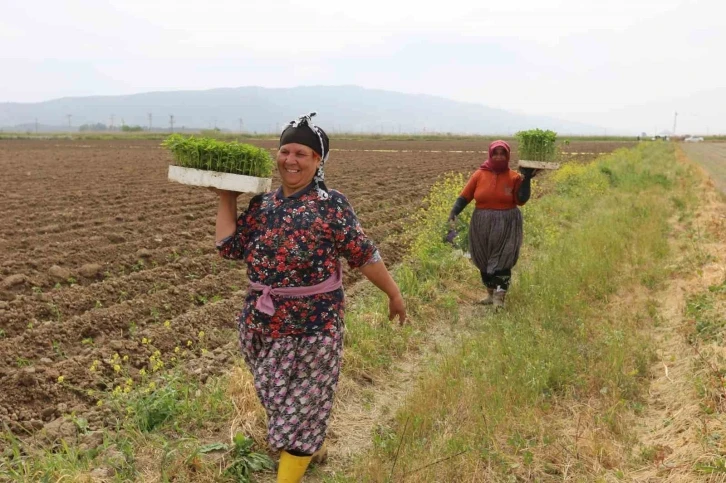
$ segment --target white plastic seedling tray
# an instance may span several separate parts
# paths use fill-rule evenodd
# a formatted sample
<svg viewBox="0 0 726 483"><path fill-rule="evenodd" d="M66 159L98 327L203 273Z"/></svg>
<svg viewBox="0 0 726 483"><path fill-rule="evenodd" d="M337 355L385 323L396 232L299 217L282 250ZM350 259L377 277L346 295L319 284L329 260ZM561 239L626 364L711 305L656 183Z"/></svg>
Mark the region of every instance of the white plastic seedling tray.
<svg viewBox="0 0 726 483"><path fill-rule="evenodd" d="M518 165L520 167L526 168L543 169L554 170L559 169L560 165L559 163L553 162L534 161L526 160L519 160Z"/></svg>
<svg viewBox="0 0 726 483"><path fill-rule="evenodd" d="M229 173L223 173L169 165L168 180L187 185L203 187L213 187L224 190L248 193L262 193L270 190L272 181L271 178L261 178Z"/></svg>

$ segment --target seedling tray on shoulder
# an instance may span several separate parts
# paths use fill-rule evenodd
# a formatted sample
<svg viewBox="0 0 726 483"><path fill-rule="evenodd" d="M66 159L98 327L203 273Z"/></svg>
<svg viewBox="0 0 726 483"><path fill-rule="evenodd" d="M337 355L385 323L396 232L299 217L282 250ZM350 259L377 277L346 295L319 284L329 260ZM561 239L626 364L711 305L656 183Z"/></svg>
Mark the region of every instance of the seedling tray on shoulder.
<svg viewBox="0 0 726 483"><path fill-rule="evenodd" d="M203 187L212 187L224 190L249 193L259 193L269 191L271 186L271 176L274 163L268 151L252 145L233 142L225 142L212 138L196 138L192 136L186 138L178 134L172 134L161 145L170 150L175 162L169 166L168 180L188 185Z"/></svg>

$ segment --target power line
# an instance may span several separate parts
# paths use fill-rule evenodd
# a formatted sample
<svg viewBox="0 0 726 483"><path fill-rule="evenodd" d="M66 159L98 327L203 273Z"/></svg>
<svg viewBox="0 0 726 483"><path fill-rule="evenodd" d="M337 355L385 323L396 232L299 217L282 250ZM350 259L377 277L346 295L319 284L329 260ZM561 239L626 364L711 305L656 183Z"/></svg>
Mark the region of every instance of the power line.
<svg viewBox="0 0 726 483"><path fill-rule="evenodd" d="M173 134L174 130L174 115L170 114L169 117L170 118L169 120L170 130Z"/></svg>
<svg viewBox="0 0 726 483"><path fill-rule="evenodd" d="M149 131L153 130L152 129L152 113L148 113L148 117Z"/></svg>
<svg viewBox="0 0 726 483"><path fill-rule="evenodd" d="M71 120L72 116L71 114L67 114L66 116L68 121L68 125L69 131L71 128Z"/></svg>

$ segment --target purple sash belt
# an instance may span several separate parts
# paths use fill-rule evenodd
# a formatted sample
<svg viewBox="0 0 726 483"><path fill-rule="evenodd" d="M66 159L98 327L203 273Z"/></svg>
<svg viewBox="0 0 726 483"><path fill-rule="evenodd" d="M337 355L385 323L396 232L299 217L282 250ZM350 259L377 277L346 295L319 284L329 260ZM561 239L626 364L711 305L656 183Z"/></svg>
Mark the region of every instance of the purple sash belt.
<svg viewBox="0 0 726 483"><path fill-rule="evenodd" d="M275 307L272 299L272 295L293 298L313 295L330 292L338 289L342 287L342 265L339 261L336 273L321 283L312 286L294 287L283 287L273 288L269 286L255 282L250 282L250 290L261 291L262 295L258 299L256 306L257 310L268 315L274 315L275 311Z"/></svg>

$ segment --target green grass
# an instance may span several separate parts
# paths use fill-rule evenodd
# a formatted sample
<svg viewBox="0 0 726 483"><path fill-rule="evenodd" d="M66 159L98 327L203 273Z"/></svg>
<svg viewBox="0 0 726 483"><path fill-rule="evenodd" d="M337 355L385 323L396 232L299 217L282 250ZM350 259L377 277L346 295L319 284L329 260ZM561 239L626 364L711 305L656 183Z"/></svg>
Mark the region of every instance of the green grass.
<svg viewBox="0 0 726 483"><path fill-rule="evenodd" d="M599 408L586 424L597 428L595 443L603 446L590 457L612 462L618 460L620 452L604 448L612 438L628 441L622 415L640 403L653 351L645 330L657 322L649 316L648 300L612 317L602 311L621 286L637 286L646 274L652 285L664 277L670 205L661 201L674 193L684 179L692 179L688 170L675 162L672 146L651 144L628 150L621 150L588 165L567 165L552 176L549 195L535 199L524 208L526 245L508 301L508 311L494 315L481 309L460 323L476 330L461 343L453 343L443 357L434 358L407 404L400 410L385 439L375 439L375 449L362 458L353 475L335 481L387 481L392 467L396 465L394 480L415 472L417 481L490 481L522 478L539 479L564 470L557 463L567 441L554 425L555 416L569 406L585 403ZM450 264L451 250L439 241L440 227L434 221L413 247L426 257L412 262L425 273ZM440 272L440 298L462 289L455 283L463 279L477 284L473 267ZM434 220L448 210L452 190L440 184L434 189L451 191L446 206L433 206ZM423 466L454 455L458 456L419 470ZM471 480L471 475L481 475L480 480Z"/></svg>

